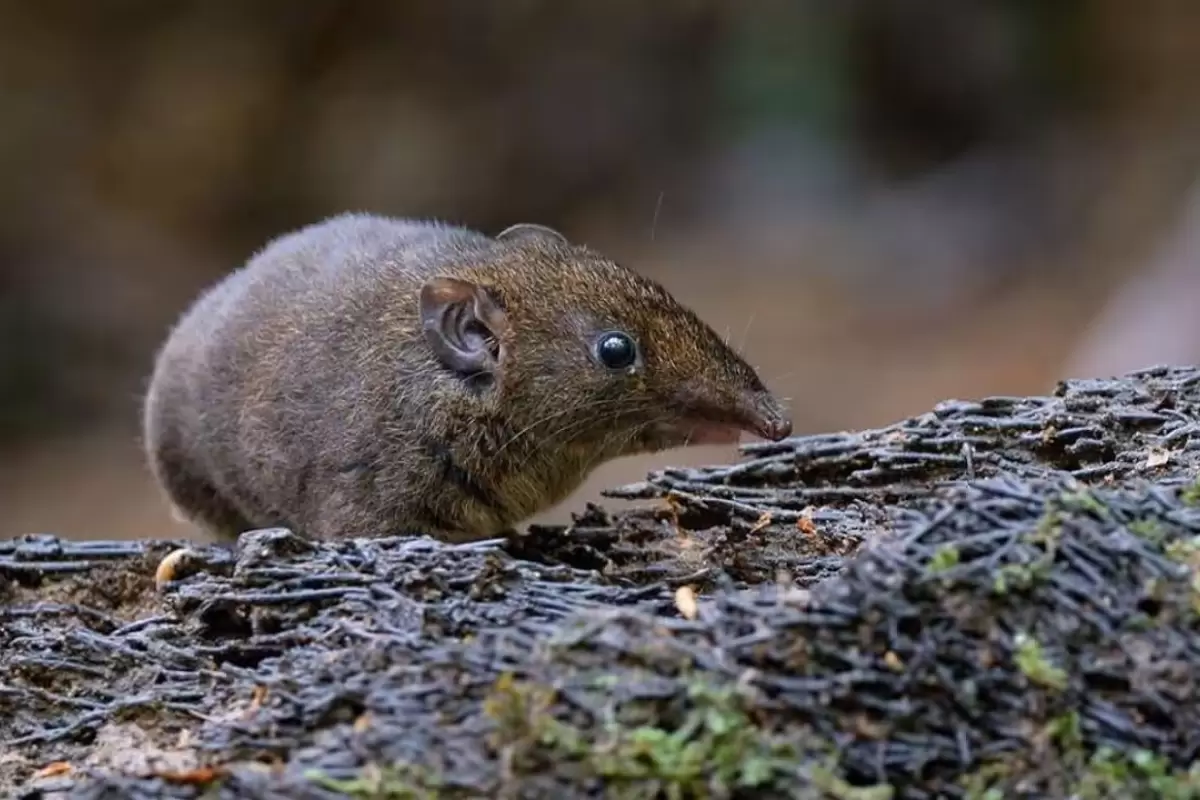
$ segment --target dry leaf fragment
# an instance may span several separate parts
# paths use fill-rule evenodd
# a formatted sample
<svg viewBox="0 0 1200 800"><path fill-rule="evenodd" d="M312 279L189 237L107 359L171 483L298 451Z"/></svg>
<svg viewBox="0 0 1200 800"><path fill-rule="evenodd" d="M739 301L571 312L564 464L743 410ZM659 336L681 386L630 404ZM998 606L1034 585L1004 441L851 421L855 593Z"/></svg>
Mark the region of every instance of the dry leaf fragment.
<svg viewBox="0 0 1200 800"><path fill-rule="evenodd" d="M260 684L254 687L251 694L251 700L247 714L252 713L260 709L266 699L268 694L268 690L266 686Z"/></svg>
<svg viewBox="0 0 1200 800"><path fill-rule="evenodd" d="M874 721L864 714L859 714L854 721L854 726L857 734L862 738L870 740L880 740L886 738L889 732L889 728L885 723Z"/></svg>
<svg viewBox="0 0 1200 800"><path fill-rule="evenodd" d="M224 768L219 766L204 766L192 770L180 771L155 771L152 776L174 783L193 785L205 785L228 775L228 771Z"/></svg>
<svg viewBox="0 0 1200 800"><path fill-rule="evenodd" d="M184 577L181 573L185 568L187 560L197 556L196 552L188 548L179 548L166 555L160 562L155 573L156 588L161 590L165 584Z"/></svg>
<svg viewBox="0 0 1200 800"><path fill-rule="evenodd" d="M1162 466L1166 464L1170 461L1171 455L1169 451L1157 448L1152 448L1147 456L1146 468L1154 468Z"/></svg>
<svg viewBox="0 0 1200 800"><path fill-rule="evenodd" d="M682 503L677 496L672 493L668 493L662 498L662 502L665 507L665 511L673 528L674 528L678 534L680 528L679 517L684 508Z"/></svg>
<svg viewBox="0 0 1200 800"><path fill-rule="evenodd" d="M69 773L74 769L69 762L63 761L56 761L46 765L35 773L35 778L44 778L53 777Z"/></svg>
<svg viewBox="0 0 1200 800"><path fill-rule="evenodd" d="M694 591L690 586L684 585L676 589L674 596L675 605L684 618L690 620L696 619L698 612L698 606Z"/></svg>
<svg viewBox="0 0 1200 800"><path fill-rule="evenodd" d="M772 515L768 512L763 512L748 532L752 534L757 533L772 523Z"/></svg>

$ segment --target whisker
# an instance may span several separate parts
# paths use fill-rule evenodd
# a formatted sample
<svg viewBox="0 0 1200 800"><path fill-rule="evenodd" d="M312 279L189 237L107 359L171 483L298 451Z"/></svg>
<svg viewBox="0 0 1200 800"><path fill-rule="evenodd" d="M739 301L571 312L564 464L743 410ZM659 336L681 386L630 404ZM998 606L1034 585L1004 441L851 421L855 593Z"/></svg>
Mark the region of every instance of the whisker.
<svg viewBox="0 0 1200 800"><path fill-rule="evenodd" d="M662 415L639 424L622 434L606 437L603 448L599 448L597 453L585 464L585 471L589 471L595 467L611 445L619 442L623 445L637 438L645 430L653 425L671 420L670 415Z"/></svg>
<svg viewBox="0 0 1200 800"><path fill-rule="evenodd" d="M756 310L751 312L742 335L742 339L740 344L737 348L739 352L743 351L746 345L751 327L756 318Z"/></svg>
<svg viewBox="0 0 1200 800"><path fill-rule="evenodd" d="M628 398L601 398L578 407L559 410L547 416L539 418L509 438L491 457L490 462L495 463L504 451L518 439L527 435L539 427L569 414L575 414L582 410L593 411L616 405L618 413L611 414L608 418L617 419L621 413L640 413L651 408L648 404L629 404ZM545 435L546 439L557 439L569 431L577 430L564 444L574 440L581 432L597 422L594 415L586 415L582 417L570 419L562 426L548 430ZM521 464L527 464L537 451L526 456ZM607 419L602 412L599 416L601 421Z"/></svg>
<svg viewBox="0 0 1200 800"><path fill-rule="evenodd" d="M652 243L655 239L657 224L662 207L665 194L665 190L661 190L657 199L653 215L650 236Z"/></svg>
<svg viewBox="0 0 1200 800"><path fill-rule="evenodd" d="M513 435L493 453L493 459L498 457L507 447L539 426L555 418L602 406L611 403L624 402L625 398L602 398L602 399L590 402L580 406L561 409L545 417L537 417L534 421Z"/></svg>
<svg viewBox="0 0 1200 800"><path fill-rule="evenodd" d="M574 420L556 429L547 432L547 439L559 440L563 445L572 442L582 433L594 427L601 427L610 422L618 420L624 415L634 414L639 415L646 411L652 410L653 406L646 403L632 406L623 405L611 413L602 413L590 418ZM560 438L569 434L568 438L564 439Z"/></svg>

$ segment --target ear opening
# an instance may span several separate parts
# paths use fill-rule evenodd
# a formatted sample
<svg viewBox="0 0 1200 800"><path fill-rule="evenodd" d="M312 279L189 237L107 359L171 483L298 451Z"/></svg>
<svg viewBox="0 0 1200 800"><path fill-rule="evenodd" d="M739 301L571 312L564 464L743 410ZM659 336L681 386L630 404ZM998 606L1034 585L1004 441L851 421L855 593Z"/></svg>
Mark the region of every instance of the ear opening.
<svg viewBox="0 0 1200 800"><path fill-rule="evenodd" d="M507 330L507 317L505 311L491 296L485 287L470 281L451 277L437 277L426 282L422 288L419 301L422 329L427 342L437 359L446 367L466 377L474 378L489 377L494 379L499 370L503 355L502 341Z"/></svg>
<svg viewBox="0 0 1200 800"><path fill-rule="evenodd" d="M518 223L505 229L494 237L499 241L513 241L542 239L564 245L569 244L567 238L560 232L550 227L534 223Z"/></svg>

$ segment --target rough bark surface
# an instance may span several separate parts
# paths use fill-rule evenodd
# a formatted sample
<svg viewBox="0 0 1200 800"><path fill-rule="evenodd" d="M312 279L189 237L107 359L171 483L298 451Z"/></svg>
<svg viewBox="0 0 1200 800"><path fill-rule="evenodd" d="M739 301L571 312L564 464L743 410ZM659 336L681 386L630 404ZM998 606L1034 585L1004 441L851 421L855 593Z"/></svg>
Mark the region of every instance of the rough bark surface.
<svg viewBox="0 0 1200 800"><path fill-rule="evenodd" d="M749 446L738 464L660 472L611 494L648 502L618 514L592 506L569 528L536 528L519 541L446 546L425 538L311 543L281 529L247 533L232 550L195 546L157 587L154 569L179 542L73 542L38 535L0 543L0 790L25 798L654 797L1200 797L1200 676L1200 370L1161 368L1114 379L1065 382L1052 396L955 401L886 428Z"/></svg>

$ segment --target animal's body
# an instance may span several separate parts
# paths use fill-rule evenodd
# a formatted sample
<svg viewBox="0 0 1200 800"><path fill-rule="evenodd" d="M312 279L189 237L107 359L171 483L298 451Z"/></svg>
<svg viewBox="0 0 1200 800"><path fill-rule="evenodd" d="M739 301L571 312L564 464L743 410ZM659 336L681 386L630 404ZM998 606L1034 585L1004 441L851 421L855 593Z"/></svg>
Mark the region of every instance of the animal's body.
<svg viewBox="0 0 1200 800"><path fill-rule="evenodd" d="M619 456L702 442L734 442L742 429L778 439L791 433L788 418L748 364L661 286L542 226L518 225L495 237L440 223L346 214L282 235L198 298L177 323L159 352L144 404L144 443L152 472L178 513L223 537L278 524L312 537L426 533L454 542L493 536L563 499L599 464Z"/></svg>

